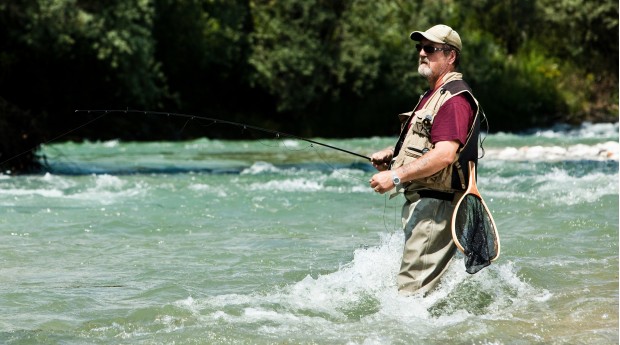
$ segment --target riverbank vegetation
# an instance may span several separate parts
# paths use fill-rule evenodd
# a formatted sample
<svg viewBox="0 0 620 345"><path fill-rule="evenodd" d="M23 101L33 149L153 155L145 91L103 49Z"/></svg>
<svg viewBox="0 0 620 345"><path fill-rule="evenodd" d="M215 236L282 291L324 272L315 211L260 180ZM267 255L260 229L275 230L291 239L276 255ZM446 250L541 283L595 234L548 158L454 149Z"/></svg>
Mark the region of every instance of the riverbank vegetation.
<svg viewBox="0 0 620 345"><path fill-rule="evenodd" d="M4 171L27 171L37 169L37 161L29 150L93 119L92 115L73 112L77 109L133 108L198 114L261 126L304 136L340 137L394 135L398 125L395 114L409 110L427 85L416 73L417 55L408 34L442 22L458 30L463 41L461 69L485 109L492 131L514 131L561 122L577 124L586 121L618 121L618 3L604 0L444 0L440 1L366 0L110 0L20 0L0 3L0 168ZM173 120L132 117L110 116L65 135L60 140L106 139L143 140L170 140L201 136L226 138L239 133L222 127L186 126Z"/></svg>

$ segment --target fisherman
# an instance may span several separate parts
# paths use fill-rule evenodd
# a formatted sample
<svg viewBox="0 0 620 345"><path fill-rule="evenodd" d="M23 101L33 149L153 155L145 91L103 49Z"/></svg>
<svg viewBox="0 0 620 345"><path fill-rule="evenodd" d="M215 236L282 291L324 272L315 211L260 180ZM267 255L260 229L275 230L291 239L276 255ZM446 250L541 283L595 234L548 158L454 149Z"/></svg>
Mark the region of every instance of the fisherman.
<svg viewBox="0 0 620 345"><path fill-rule="evenodd" d="M370 187L379 194L402 192L406 200L402 209L402 218L405 241L401 266L397 278L398 289L401 294L426 293L434 288L447 268L456 250L451 233L451 219L455 204L467 185L467 161L477 162L477 147L479 124L477 117L479 109L477 101L457 70L459 65L462 43L459 34L447 25L436 25L425 31L413 31L410 36L413 41L417 41L416 48L419 53L418 73L428 80L430 89L422 95L413 111L399 115L401 123L401 134L395 147L382 150L371 155L371 162L379 172L370 178Z"/></svg>

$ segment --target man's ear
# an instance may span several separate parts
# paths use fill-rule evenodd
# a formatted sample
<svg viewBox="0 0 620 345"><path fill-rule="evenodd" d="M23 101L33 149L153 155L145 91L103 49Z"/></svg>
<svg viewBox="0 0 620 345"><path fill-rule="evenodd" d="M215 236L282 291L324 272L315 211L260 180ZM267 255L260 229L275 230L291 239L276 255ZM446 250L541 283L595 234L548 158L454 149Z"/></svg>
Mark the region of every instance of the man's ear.
<svg viewBox="0 0 620 345"><path fill-rule="evenodd" d="M454 50L450 50L450 58L449 60L450 64L454 64L456 60L457 56L458 53Z"/></svg>

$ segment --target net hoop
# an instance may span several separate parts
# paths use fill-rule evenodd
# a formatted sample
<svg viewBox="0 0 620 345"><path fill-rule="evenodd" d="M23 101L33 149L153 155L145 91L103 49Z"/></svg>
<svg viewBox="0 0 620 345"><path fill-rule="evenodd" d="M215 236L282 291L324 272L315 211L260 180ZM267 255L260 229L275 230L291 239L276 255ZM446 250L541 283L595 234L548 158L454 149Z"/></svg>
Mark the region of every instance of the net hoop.
<svg viewBox="0 0 620 345"><path fill-rule="evenodd" d="M459 238L456 232L456 226L457 212L461 204L465 199L467 195L474 195L480 200L482 205L492 224L497 249L494 257L490 259L491 262L496 261L500 254L500 240L496 225L491 213L488 208L477 187L476 182L476 166L474 162L470 160L469 165L469 180L468 187L455 206L451 222L452 236L454 242L459 250L464 254L467 254L465 249L458 239Z"/></svg>

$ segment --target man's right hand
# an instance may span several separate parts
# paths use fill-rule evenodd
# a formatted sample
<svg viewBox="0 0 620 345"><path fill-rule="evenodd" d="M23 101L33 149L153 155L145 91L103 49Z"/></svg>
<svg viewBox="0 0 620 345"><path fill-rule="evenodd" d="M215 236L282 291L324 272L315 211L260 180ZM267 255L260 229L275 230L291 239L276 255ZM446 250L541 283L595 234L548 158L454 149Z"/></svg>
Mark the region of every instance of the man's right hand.
<svg viewBox="0 0 620 345"><path fill-rule="evenodd" d="M377 152L371 155L371 162L375 168L379 171L384 171L388 169L393 156L393 149L389 148Z"/></svg>

